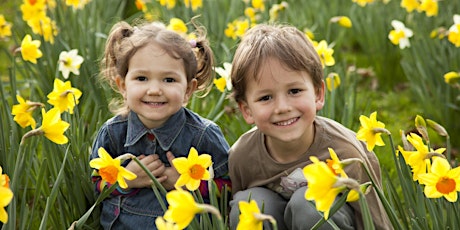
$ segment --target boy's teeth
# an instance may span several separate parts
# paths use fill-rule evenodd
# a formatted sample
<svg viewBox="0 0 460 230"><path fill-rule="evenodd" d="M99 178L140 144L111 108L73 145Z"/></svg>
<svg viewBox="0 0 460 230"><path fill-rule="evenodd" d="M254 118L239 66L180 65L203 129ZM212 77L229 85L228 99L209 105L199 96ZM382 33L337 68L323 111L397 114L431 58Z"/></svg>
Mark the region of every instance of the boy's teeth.
<svg viewBox="0 0 460 230"><path fill-rule="evenodd" d="M286 120L288 121L278 122L277 125L279 125L284 126L292 124L295 120L296 122L296 118L292 118L294 119Z"/></svg>

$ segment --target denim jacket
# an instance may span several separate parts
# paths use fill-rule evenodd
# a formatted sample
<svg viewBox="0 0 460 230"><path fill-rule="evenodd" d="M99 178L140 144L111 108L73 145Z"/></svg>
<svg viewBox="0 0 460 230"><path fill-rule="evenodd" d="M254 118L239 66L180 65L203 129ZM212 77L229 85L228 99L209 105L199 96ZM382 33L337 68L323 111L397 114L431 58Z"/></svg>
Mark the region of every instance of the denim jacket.
<svg viewBox="0 0 460 230"><path fill-rule="evenodd" d="M125 153L130 153L136 156L143 155L158 154L164 165L170 166L166 156L166 151L171 151L175 157L187 157L191 147L195 148L199 154L204 153L211 155L212 159L215 178L227 176L228 172L228 152L229 146L220 129L215 123L202 117L186 108L182 108L170 118L166 122L162 127L151 129L146 128L141 122L136 113L131 111L126 117L116 116L105 122L99 131L92 149L91 159L98 157L97 151L99 147L104 147L110 155L114 158ZM125 195L111 196L103 201L101 217L101 223L104 229L156 229L155 224L156 217L164 215L164 211L151 188L143 188L133 195Z"/></svg>

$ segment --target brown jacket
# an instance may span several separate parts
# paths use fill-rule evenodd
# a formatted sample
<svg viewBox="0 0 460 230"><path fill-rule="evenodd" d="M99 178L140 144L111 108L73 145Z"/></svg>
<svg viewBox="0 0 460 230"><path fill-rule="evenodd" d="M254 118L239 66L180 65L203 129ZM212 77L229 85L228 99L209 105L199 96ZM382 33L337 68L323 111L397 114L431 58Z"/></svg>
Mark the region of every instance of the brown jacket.
<svg viewBox="0 0 460 230"><path fill-rule="evenodd" d="M312 163L309 159L310 156L317 156L321 162L331 158L327 148L332 148L341 160L349 158L359 158L370 168L371 173L377 182L380 189L381 187L381 173L379 163L376 155L372 152L368 152L364 143L357 140L355 132L332 120L324 117L317 116L315 120L315 136L312 144L305 154L302 155L298 160L288 163L279 163L272 158L265 147L264 136L257 128L253 128L241 136L237 142L231 148L229 154L229 172L232 183L232 190L233 194L241 190L245 190L249 188L261 186L267 187L283 195L283 188L280 184L281 178L288 175L297 168L302 168ZM376 192L373 188L366 197L376 229L393 229L380 200ZM347 175L361 183L370 181L363 167L358 163L355 163L345 168ZM358 229L363 229L363 224L359 202L349 203L355 211Z"/></svg>

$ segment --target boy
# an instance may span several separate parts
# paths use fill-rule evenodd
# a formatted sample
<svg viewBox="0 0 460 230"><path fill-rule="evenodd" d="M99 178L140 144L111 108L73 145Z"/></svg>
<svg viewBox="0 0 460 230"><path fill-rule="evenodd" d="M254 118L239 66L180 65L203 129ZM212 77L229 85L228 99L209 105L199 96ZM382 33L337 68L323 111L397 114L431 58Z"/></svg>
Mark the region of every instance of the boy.
<svg viewBox="0 0 460 230"><path fill-rule="evenodd" d="M317 156L321 162L330 158L328 148L333 148L341 160L349 158L359 158L372 170L373 177L381 182L379 163L374 153L367 151L364 143L357 140L355 133L333 120L315 115L324 105L324 92L323 69L319 58L313 46L303 33L291 26L258 25L248 31L238 47L234 57L231 76L233 88L233 95L247 124L255 124L254 128L242 135L229 151L229 172L232 183L233 200L231 201L230 224L231 229L235 229L238 223L239 210L238 205L239 201L248 201L249 197L257 202L263 212L274 217L277 222L278 229L310 229L321 217L313 206L305 201L305 192L308 187L298 170L311 163L309 156ZM358 201L345 205L330 218L341 229L362 229L363 225ZM366 197L376 229L391 229L386 213L375 191L371 191ZM363 168L357 166L345 168L347 175L361 183L370 181ZM331 229L330 224L326 223L319 229Z"/></svg>

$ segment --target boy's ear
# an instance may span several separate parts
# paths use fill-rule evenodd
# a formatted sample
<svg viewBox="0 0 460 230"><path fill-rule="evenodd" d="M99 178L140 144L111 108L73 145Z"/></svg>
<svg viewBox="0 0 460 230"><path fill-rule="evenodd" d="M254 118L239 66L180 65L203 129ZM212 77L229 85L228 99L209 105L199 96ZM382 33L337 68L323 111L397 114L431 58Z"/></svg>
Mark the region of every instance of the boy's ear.
<svg viewBox="0 0 460 230"><path fill-rule="evenodd" d="M325 102L325 84L322 80L321 87L317 89L315 102L316 104L316 111L320 111L323 107Z"/></svg>
<svg viewBox="0 0 460 230"><path fill-rule="evenodd" d="M196 79L192 79L191 82L189 82L187 86L186 93L185 92L184 97L183 104L185 104L186 105L191 97L195 91L197 87L197 81Z"/></svg>
<svg viewBox="0 0 460 230"><path fill-rule="evenodd" d="M243 117L248 124L254 124L254 119L252 115L252 112L247 103L248 102L243 101L239 101L238 104L240 110L243 116Z"/></svg>
<svg viewBox="0 0 460 230"><path fill-rule="evenodd" d="M123 97L124 98L126 99L126 87L125 82L123 78L119 76L117 76L115 80L118 90L119 90Z"/></svg>

